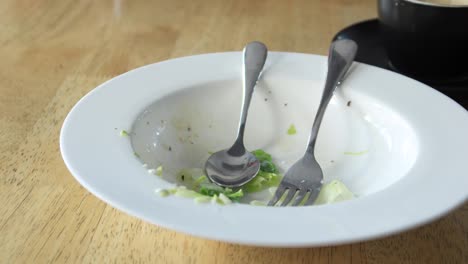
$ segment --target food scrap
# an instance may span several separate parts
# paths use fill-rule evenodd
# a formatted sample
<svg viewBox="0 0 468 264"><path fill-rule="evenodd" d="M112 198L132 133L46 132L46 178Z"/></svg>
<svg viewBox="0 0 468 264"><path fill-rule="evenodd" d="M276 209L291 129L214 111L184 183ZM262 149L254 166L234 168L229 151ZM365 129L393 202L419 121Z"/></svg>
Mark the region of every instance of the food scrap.
<svg viewBox="0 0 468 264"><path fill-rule="evenodd" d="M357 156L363 155L369 152L367 151L369 150L363 150L365 151L355 152L344 152L344 155Z"/></svg>
<svg viewBox="0 0 468 264"><path fill-rule="evenodd" d="M208 177L204 175L204 171L198 168L186 169L180 170L176 177L177 183L182 185L169 189L158 189L154 191L163 198L172 195L187 198L192 198L196 204L207 203L222 205L226 205L243 201L255 206L266 206L268 201L259 200L255 198L249 202L245 194L257 193L268 189L269 197L273 196L282 178L277 167L273 162L271 155L263 150L259 149L252 152L260 163L260 171L251 181L239 188L232 189L219 186L209 181ZM323 185L317 198L314 205L327 204L347 200L356 197L341 181L334 180ZM147 170L151 173L157 175L162 175L163 166L159 166L157 169ZM306 196L303 203L307 200Z"/></svg>
<svg viewBox="0 0 468 264"><path fill-rule="evenodd" d="M288 130L287 129L287 134L289 135L293 135L297 133L297 131L294 125L295 124L291 124Z"/></svg>
<svg viewBox="0 0 468 264"><path fill-rule="evenodd" d="M121 130L120 132L120 136L123 136L121 137L125 136L129 136L129 133L125 130Z"/></svg>
<svg viewBox="0 0 468 264"><path fill-rule="evenodd" d="M163 170L162 166L158 166L155 171L155 174L158 176L162 176Z"/></svg>
<svg viewBox="0 0 468 264"><path fill-rule="evenodd" d="M191 169L184 169L180 170L176 177L177 182L186 186L181 186L174 189L169 189L169 194L173 194L177 196L181 196L189 198L194 198L196 203L208 202L210 201L217 204L228 204L234 202L239 202L245 193L250 193L259 192L271 187L278 185L281 179L278 168L276 166L273 162L270 154L262 150L256 150L252 152L254 154L261 164L259 173L249 182L241 188L234 189L221 187L209 181L209 180L204 174L203 170L197 168ZM151 173L157 174L157 169ZM191 190L186 189L188 185Z"/></svg>
<svg viewBox="0 0 468 264"><path fill-rule="evenodd" d="M335 180L323 185L317 198L314 203L314 205L328 204L337 202L351 199L355 197L355 195L347 188L345 184L340 181L336 180Z"/></svg>

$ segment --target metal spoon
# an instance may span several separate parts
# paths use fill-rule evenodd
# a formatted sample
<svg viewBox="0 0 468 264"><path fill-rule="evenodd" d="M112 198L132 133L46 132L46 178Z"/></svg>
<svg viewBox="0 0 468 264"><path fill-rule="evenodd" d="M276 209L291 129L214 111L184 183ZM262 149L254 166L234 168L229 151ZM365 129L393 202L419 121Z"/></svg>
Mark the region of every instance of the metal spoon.
<svg viewBox="0 0 468 264"><path fill-rule="evenodd" d="M214 183L224 187L238 187L243 185L248 182L256 176L260 168L260 163L252 153L248 152L245 148L243 139L248 110L254 89L266 60L267 54L267 48L263 43L257 42L251 42L244 47L243 54L243 101L237 138L232 147L226 150L222 150L211 155L208 159L205 165L205 170L208 178Z"/></svg>

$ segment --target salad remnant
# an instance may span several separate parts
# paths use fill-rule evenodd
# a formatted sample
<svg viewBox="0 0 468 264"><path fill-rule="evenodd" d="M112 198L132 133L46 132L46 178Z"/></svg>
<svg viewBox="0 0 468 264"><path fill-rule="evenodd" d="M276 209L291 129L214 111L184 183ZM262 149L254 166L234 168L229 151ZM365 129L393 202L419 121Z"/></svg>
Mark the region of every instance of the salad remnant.
<svg viewBox="0 0 468 264"><path fill-rule="evenodd" d="M208 203L224 205L239 202L246 194L259 192L267 189L271 196L273 196L281 180L278 167L273 163L271 155L264 151L259 149L252 152L260 162L260 171L252 180L240 188L234 189L221 187L211 182L204 174L203 170L198 168L180 170L176 177L177 181L184 185L171 189L159 189L155 192L162 197L171 195L188 198L193 198L195 203ZM353 193L341 182L336 179L323 185L319 194L314 204L316 205L337 202L350 199L355 197ZM266 201L252 200L249 205L260 206L267 206ZM148 170L150 173L161 176L163 169L161 165L156 169Z"/></svg>
<svg viewBox="0 0 468 264"><path fill-rule="evenodd" d="M272 173L279 173L279 171L274 163L273 163L271 155L264 151L259 149L252 152L253 155L258 159L261 164L260 170L261 172Z"/></svg>
<svg viewBox="0 0 468 264"><path fill-rule="evenodd" d="M248 204L255 206L265 206L268 204L264 203L266 202L255 200L252 201Z"/></svg>
<svg viewBox="0 0 468 264"><path fill-rule="evenodd" d="M198 190L199 193L203 195L210 196L220 196L222 195L229 199L233 201L237 201L244 196L243 190L241 189L236 190L238 191L233 191L232 189L228 188L224 188L214 184L206 181L206 182L200 184ZM205 177L207 176L202 176Z"/></svg>
<svg viewBox="0 0 468 264"><path fill-rule="evenodd" d="M162 176L163 170L162 166L158 166L155 171L155 174L158 176Z"/></svg>
<svg viewBox="0 0 468 264"><path fill-rule="evenodd" d="M291 124L288 130L287 129L287 134L289 135L293 135L297 133L297 131L294 125L295 124Z"/></svg>
<svg viewBox="0 0 468 264"><path fill-rule="evenodd" d="M162 166L160 166L155 169L149 169L147 170L149 174L157 175L158 176L162 176Z"/></svg>
<svg viewBox="0 0 468 264"><path fill-rule="evenodd" d="M344 183L338 180L334 180L330 182L323 185L313 205L320 205L333 203L351 199L356 196L346 187ZM309 198L309 194L307 194L299 205L304 205ZM270 188L270 192L272 196L273 196L277 188ZM279 203L283 202L287 195L284 195L280 198Z"/></svg>
<svg viewBox="0 0 468 264"><path fill-rule="evenodd" d="M281 180L281 175L280 177L279 171L275 164L273 163L271 155L264 151L259 149L252 152L253 155L259 160L260 164L260 170L258 174L249 182L242 188L248 193L257 192L261 191L270 187L277 186Z"/></svg>
<svg viewBox="0 0 468 264"><path fill-rule="evenodd" d="M211 199L211 203L214 204L221 204L221 205L223 204L222 200L219 199L217 195L214 195Z"/></svg>
<svg viewBox="0 0 468 264"><path fill-rule="evenodd" d="M258 192L270 187L276 186L280 183L281 179L281 177L279 174L273 173L264 172L260 171L254 179L249 182L243 187L247 193L249 193Z"/></svg>
<svg viewBox="0 0 468 264"><path fill-rule="evenodd" d="M129 133L125 130L121 130L120 132L120 136L129 136Z"/></svg>
<svg viewBox="0 0 468 264"><path fill-rule="evenodd" d="M227 196L222 193L220 193L218 197L220 201L221 200L223 203L224 204L229 204L233 202L227 197Z"/></svg>
<svg viewBox="0 0 468 264"><path fill-rule="evenodd" d="M200 197L196 197L194 200L194 202L198 204L199 203L206 203L210 201L211 201L211 197L206 196L202 196Z"/></svg>
<svg viewBox="0 0 468 264"><path fill-rule="evenodd" d="M277 166L273 163L271 155L262 150L256 150L252 152L257 158L261 164L259 173L248 183L241 188L234 189L222 187L210 182L201 169L182 169L176 176L176 180L185 186L177 187L168 193L188 198L194 198L196 203L201 203L211 201L212 203L227 204L234 202L239 202L245 193L249 193L258 192L271 187L278 185L281 179ZM162 168L161 165L158 169L150 171L154 174L158 175L158 170L159 168L162 174ZM187 186L192 190L187 190Z"/></svg>
<svg viewBox="0 0 468 264"><path fill-rule="evenodd" d="M333 181L323 185L319 194L314 204L316 205L333 203L336 202L347 200L354 198L355 196L342 182L337 180L333 180Z"/></svg>
<svg viewBox="0 0 468 264"><path fill-rule="evenodd" d="M365 154L369 151L367 150L363 150L365 151L355 152L344 152L345 155L358 156Z"/></svg>
<svg viewBox="0 0 468 264"><path fill-rule="evenodd" d="M165 189L158 189L154 191L156 192L155 193L159 194L162 197L166 197L170 195L170 191Z"/></svg>
<svg viewBox="0 0 468 264"><path fill-rule="evenodd" d="M188 198L195 198L203 196L197 192L192 190L188 190L185 186L181 186L177 188L172 190L173 194L176 196Z"/></svg>

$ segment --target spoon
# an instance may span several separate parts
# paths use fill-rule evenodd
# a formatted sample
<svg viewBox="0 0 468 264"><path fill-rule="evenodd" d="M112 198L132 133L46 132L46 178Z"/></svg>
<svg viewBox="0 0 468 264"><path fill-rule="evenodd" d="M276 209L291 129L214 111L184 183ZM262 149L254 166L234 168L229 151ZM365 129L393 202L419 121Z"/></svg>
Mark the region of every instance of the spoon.
<svg viewBox="0 0 468 264"><path fill-rule="evenodd" d="M245 184L254 178L260 170L260 163L254 155L246 150L243 141L246 120L248 111L255 86L265 63L267 55L267 48L262 42L251 42L244 47L243 54L243 96L242 107L237 137L233 145L229 149L216 152L209 157L205 165L205 171L208 178L215 184L225 187L239 187Z"/></svg>

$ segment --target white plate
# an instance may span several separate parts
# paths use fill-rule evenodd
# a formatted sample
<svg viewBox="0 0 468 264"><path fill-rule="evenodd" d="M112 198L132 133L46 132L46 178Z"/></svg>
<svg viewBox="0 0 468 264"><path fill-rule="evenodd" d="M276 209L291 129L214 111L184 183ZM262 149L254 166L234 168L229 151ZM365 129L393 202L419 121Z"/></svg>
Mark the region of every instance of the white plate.
<svg viewBox="0 0 468 264"><path fill-rule="evenodd" d="M133 153L132 144L142 159L155 166L161 163L167 168L202 166L208 152L229 146L234 137L240 105L241 86L240 81L241 52L231 52L195 56L171 60L142 67L117 77L101 85L78 102L64 122L60 140L62 154L67 166L78 181L92 193L114 207L151 223L204 238L251 245L293 247L331 245L370 239L409 229L446 214L467 199L468 117L467 111L447 97L421 83L394 73L362 64L355 64L349 76L337 92L327 110L318 140L316 154L323 167L326 179L341 178L359 197L353 200L322 206L274 208L238 204L226 206L208 204L196 205L192 200L178 197L160 197L154 194L154 189L172 187L172 183L147 173ZM321 56L271 52L253 99L246 132L246 144L249 149L263 148L271 152L284 170L302 154L320 97L326 69L326 58ZM133 140L118 135L121 129L133 130ZM296 126L298 133L292 136L285 133L292 123ZM363 151L362 155L348 155L344 153Z"/></svg>

